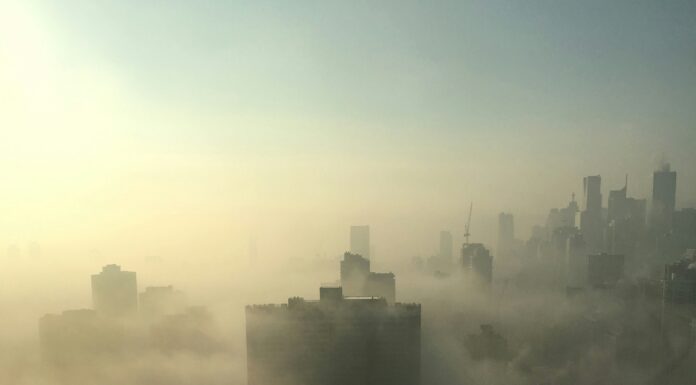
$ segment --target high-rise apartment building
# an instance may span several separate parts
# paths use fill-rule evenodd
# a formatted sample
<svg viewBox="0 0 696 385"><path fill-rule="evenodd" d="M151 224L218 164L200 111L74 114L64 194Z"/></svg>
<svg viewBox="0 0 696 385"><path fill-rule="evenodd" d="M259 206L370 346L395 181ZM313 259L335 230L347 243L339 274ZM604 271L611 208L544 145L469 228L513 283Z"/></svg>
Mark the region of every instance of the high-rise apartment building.
<svg viewBox="0 0 696 385"><path fill-rule="evenodd" d="M120 266L112 264L103 267L102 272L91 276L92 295L94 308L98 313L108 316L127 316L135 314L138 308L138 298L136 272L122 271Z"/></svg>
<svg viewBox="0 0 696 385"><path fill-rule="evenodd" d="M421 307L416 304L400 304L390 305L382 298L344 298L340 288L322 288L319 301L308 301L301 298L290 298L285 305L255 305L246 307L248 385L420 385L420 339Z"/></svg>

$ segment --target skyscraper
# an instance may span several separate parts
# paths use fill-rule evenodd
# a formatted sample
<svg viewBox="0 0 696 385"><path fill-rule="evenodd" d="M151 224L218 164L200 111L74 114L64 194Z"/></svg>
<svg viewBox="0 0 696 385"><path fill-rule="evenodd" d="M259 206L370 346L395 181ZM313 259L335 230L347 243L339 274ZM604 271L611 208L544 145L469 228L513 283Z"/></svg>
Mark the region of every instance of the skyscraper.
<svg viewBox="0 0 696 385"><path fill-rule="evenodd" d="M497 251L499 256L509 256L512 252L514 245L514 218L512 214L508 213L499 213L499 226L498 243L498 247Z"/></svg>
<svg viewBox="0 0 696 385"><path fill-rule="evenodd" d="M676 171L670 171L670 164L664 164L661 169L654 172L653 177L653 186L651 216L651 228L660 235L667 233L671 230L673 214L675 209L676 197L676 190L677 176Z"/></svg>
<svg viewBox="0 0 696 385"><path fill-rule="evenodd" d="M135 314L137 310L138 298L136 272L122 271L120 266L112 264L103 267L102 272L91 276L92 293L94 308L98 313L108 316L126 316Z"/></svg>
<svg viewBox="0 0 696 385"><path fill-rule="evenodd" d="M453 240L451 232L447 231L441 231L439 241L439 256L442 261L446 261L450 264L453 256Z"/></svg>
<svg viewBox="0 0 696 385"><path fill-rule="evenodd" d="M351 226L350 231L350 249L351 253L360 255L365 258L370 259L370 228L366 224L361 226Z"/></svg>
<svg viewBox="0 0 696 385"><path fill-rule="evenodd" d="M601 182L601 176L597 175L595 176L588 176L583 179L584 203L584 209L581 215L581 229L588 248L588 252L598 252L603 250L603 236L602 205Z"/></svg>

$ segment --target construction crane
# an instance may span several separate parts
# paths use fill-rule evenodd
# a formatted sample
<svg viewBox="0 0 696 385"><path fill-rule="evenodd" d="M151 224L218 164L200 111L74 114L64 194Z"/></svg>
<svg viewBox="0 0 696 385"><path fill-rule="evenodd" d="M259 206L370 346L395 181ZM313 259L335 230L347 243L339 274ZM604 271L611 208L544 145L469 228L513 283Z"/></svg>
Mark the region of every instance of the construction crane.
<svg viewBox="0 0 696 385"><path fill-rule="evenodd" d="M471 218L472 216L473 202L471 202L470 207L467 223L465 227L465 234L464 232L465 244L467 245L469 244L470 230Z"/></svg>

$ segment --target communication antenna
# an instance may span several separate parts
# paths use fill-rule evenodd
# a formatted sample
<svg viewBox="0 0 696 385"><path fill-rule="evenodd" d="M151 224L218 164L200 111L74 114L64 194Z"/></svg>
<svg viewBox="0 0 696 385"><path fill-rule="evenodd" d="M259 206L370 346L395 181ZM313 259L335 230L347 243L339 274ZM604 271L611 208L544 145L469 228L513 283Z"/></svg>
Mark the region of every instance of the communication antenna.
<svg viewBox="0 0 696 385"><path fill-rule="evenodd" d="M471 202L468 217L467 223L465 227L465 231L464 235L465 239L465 244L467 245L469 244L470 230L471 218L472 216L473 202Z"/></svg>

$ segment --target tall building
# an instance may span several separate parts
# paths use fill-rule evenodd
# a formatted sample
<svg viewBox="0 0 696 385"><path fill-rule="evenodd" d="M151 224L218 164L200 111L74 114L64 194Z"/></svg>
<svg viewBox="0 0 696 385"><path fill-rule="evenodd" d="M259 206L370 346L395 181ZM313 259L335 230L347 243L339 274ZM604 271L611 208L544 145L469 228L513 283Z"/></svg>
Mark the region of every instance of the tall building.
<svg viewBox="0 0 696 385"><path fill-rule="evenodd" d="M395 278L393 273L376 273L370 271L370 261L359 255L346 252L343 259L340 264L340 272L342 289L344 294L349 297L381 297L386 299L390 304L395 302Z"/></svg>
<svg viewBox="0 0 696 385"><path fill-rule="evenodd" d="M696 250L690 250L681 260L665 266L663 298L665 303L676 304L696 304Z"/></svg>
<svg viewBox="0 0 696 385"><path fill-rule="evenodd" d="M255 305L246 307L247 369L249 385L420 385L420 341L421 307L416 304L400 304L390 305L382 298L347 298L342 295L341 288L325 288L320 291L320 301L307 301L301 298L290 298L285 305Z"/></svg>
<svg viewBox="0 0 696 385"><path fill-rule="evenodd" d="M98 313L108 316L128 316L136 313L138 306L138 298L136 272L122 271L120 266L112 264L103 267L102 272L91 276L92 295L94 308Z"/></svg>
<svg viewBox="0 0 696 385"><path fill-rule="evenodd" d="M361 226L351 226L350 231L350 252L362 256L367 259L370 259L370 228L366 225Z"/></svg>
<svg viewBox="0 0 696 385"><path fill-rule="evenodd" d="M493 268L492 264L493 258L489 251L483 244L477 243L472 243L470 244L464 244L461 253L461 265L465 274L482 283L489 284L492 282L492 276Z"/></svg>
<svg viewBox="0 0 696 385"><path fill-rule="evenodd" d="M365 287L370 273L370 261L360 255L346 252L343 259L340 263L340 272L341 284L343 288L343 293L348 296L363 296Z"/></svg>
<svg viewBox="0 0 696 385"><path fill-rule="evenodd" d="M597 175L595 176L588 176L583 179L584 203L584 209L581 214L581 229L588 248L590 252L598 252L603 250L603 237L604 229L602 217L602 205L601 182L601 176Z"/></svg>
<svg viewBox="0 0 696 385"><path fill-rule="evenodd" d="M514 218L512 214L508 213L500 213L498 223L498 248L497 250L498 256L507 257L512 253L515 241L514 234Z"/></svg>
<svg viewBox="0 0 696 385"><path fill-rule="evenodd" d="M441 231L439 241L439 256L443 261L447 261L451 263L453 255L453 240L451 232L447 231Z"/></svg>
<svg viewBox="0 0 696 385"><path fill-rule="evenodd" d="M607 225L605 239L606 250L612 254L620 254L626 256L627 260L633 260L637 253L637 245L644 235L646 216L646 201L627 197L627 185L628 179L626 179L626 183L622 189L610 191L608 202L607 221Z"/></svg>
<svg viewBox="0 0 696 385"><path fill-rule="evenodd" d="M672 219L675 208L676 198L676 190L677 176L676 171L671 171L669 164L665 164L661 169L654 172L653 177L652 206L651 204L651 228L660 235L667 233L671 230L672 224Z"/></svg>

